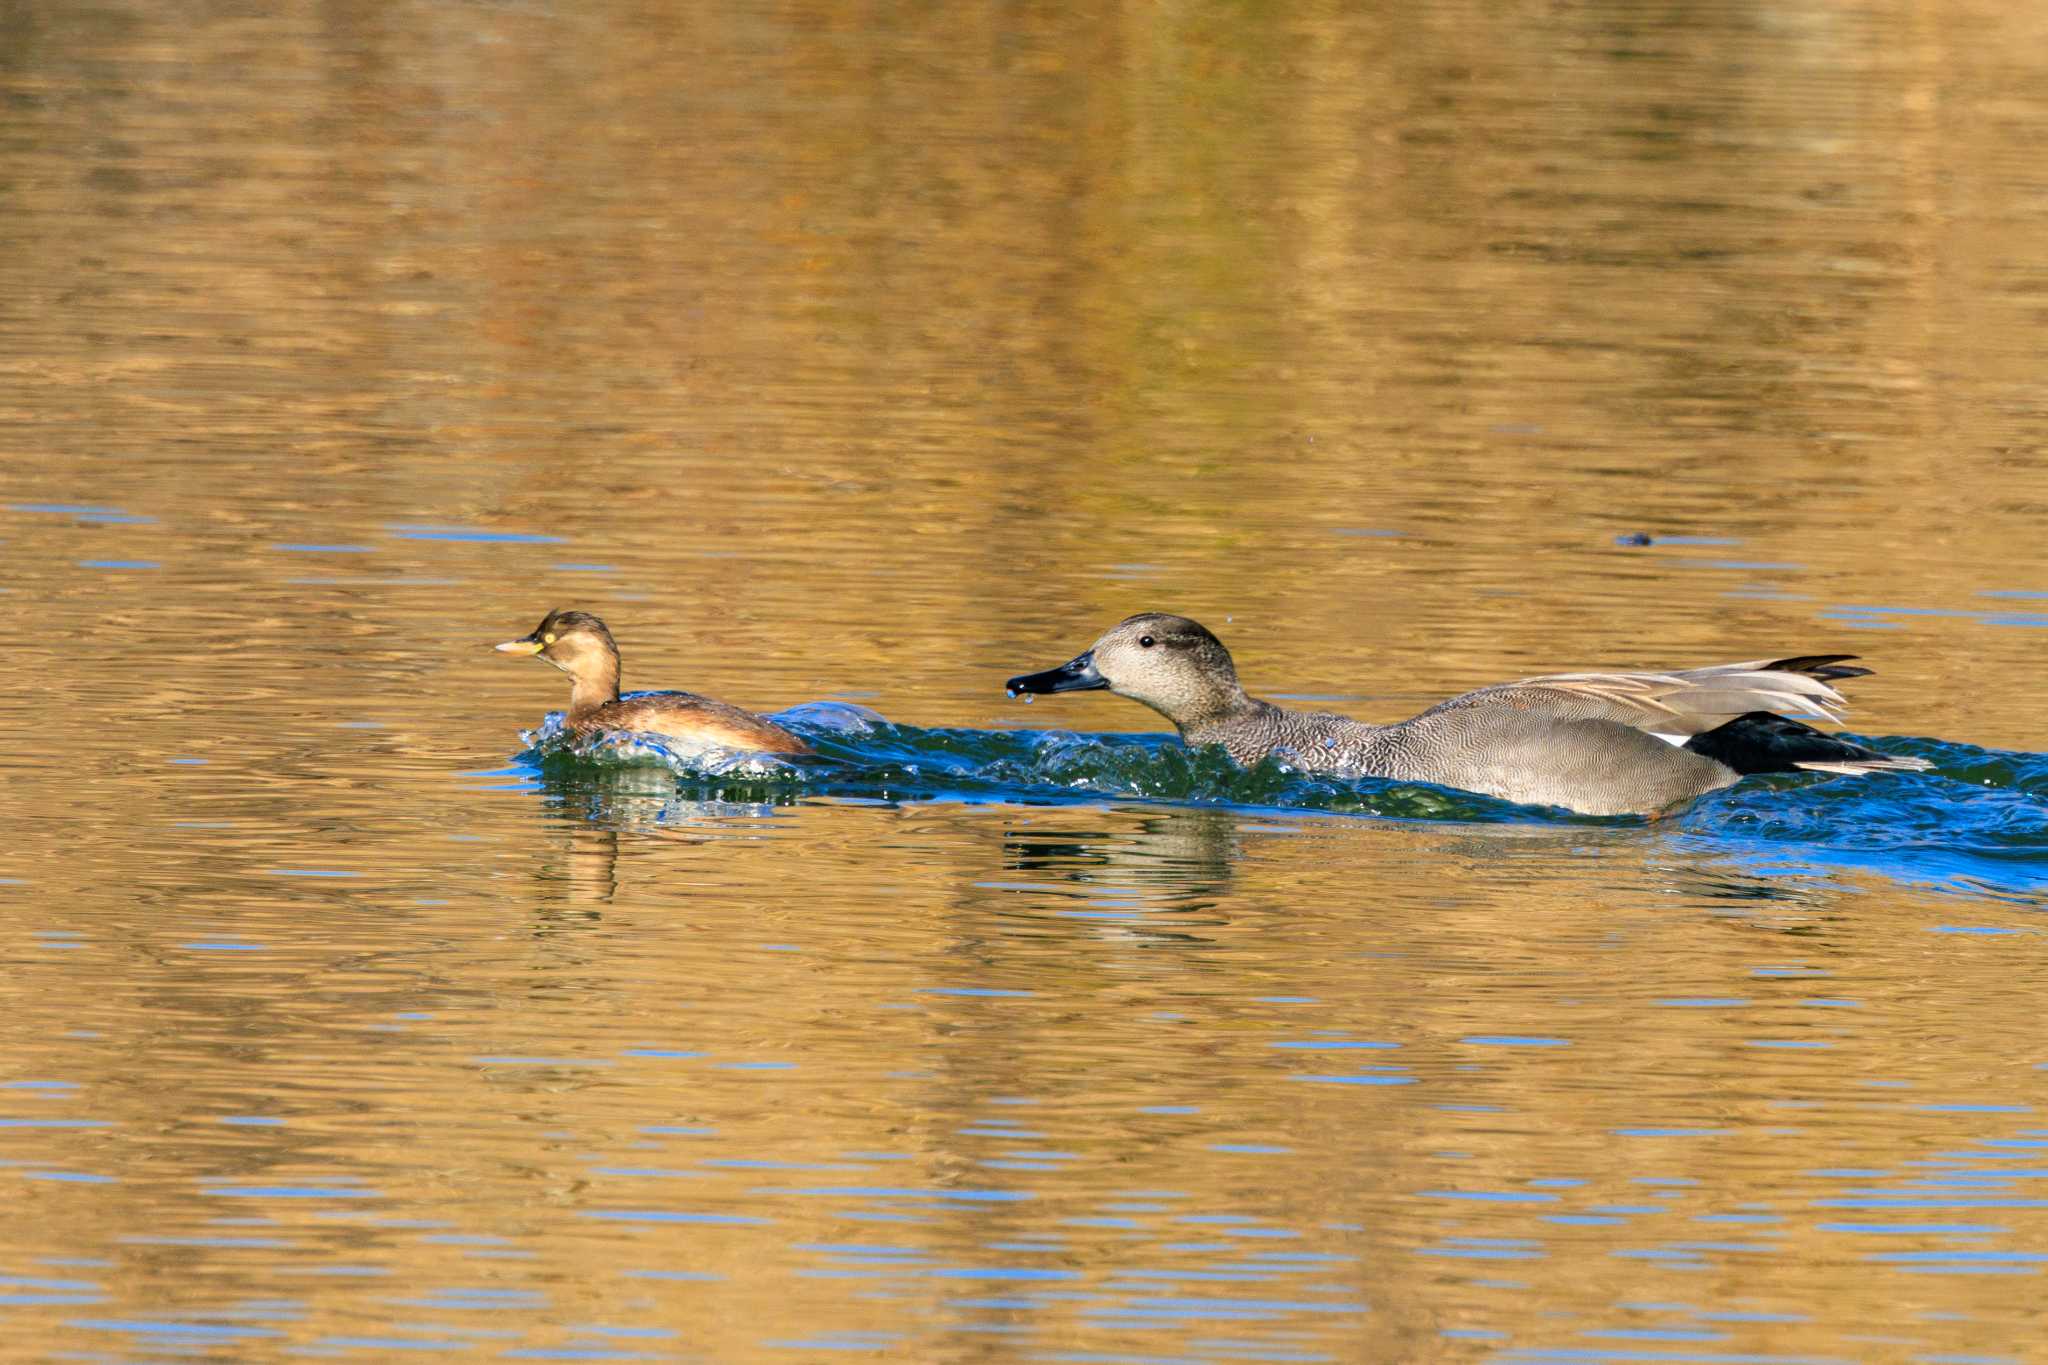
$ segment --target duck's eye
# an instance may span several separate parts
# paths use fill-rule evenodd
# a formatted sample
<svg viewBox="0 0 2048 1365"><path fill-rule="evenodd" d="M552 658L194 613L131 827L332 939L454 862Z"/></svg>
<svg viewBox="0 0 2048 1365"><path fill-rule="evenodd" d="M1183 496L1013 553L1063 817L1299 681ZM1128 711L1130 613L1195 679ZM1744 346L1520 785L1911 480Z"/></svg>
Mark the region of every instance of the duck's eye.
<svg viewBox="0 0 2048 1365"><path fill-rule="evenodd" d="M1157 644L1154 636L1146 635L1140 638L1139 643L1140 647L1148 649L1152 648Z"/></svg>
<svg viewBox="0 0 2048 1365"><path fill-rule="evenodd" d="M553 633L547 633L544 637L543 643L547 645L551 645L556 642L557 636Z"/></svg>

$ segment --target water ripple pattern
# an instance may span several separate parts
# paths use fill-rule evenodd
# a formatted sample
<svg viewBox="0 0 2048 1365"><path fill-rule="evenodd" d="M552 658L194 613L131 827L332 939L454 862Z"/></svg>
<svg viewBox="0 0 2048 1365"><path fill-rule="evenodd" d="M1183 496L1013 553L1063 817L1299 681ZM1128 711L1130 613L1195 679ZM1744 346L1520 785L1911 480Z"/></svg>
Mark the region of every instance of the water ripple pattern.
<svg viewBox="0 0 2048 1365"><path fill-rule="evenodd" d="M2043 373L2047 10L2006 0L1843 3L844 6L736 3L0 5L0 731L0 1358L74 1361L1233 1362L2048 1362L2048 1047L2040 1042L2048 793L2048 382ZM1849 726L1928 773L1756 778L1659 819L1588 819L1415 784L1331 778L1184 749L1138 704L1097 691L1013 702L1001 690L1143 609L1189 614L1221 635L1254 694L1385 721L1501 678L1823 653L1862 655ZM817 748L799 760L562 740L563 677L491 650L557 607L603 616L633 688L683 688L787 721Z"/></svg>

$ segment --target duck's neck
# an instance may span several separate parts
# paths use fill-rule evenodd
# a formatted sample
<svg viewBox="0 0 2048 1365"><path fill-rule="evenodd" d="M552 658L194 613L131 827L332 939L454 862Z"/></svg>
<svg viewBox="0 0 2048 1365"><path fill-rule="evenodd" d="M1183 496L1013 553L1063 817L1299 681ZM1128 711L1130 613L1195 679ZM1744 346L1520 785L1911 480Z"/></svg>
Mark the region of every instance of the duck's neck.
<svg viewBox="0 0 2048 1365"><path fill-rule="evenodd" d="M572 690L568 719L573 722L618 699L620 674L617 660L613 659L599 669L572 675Z"/></svg>
<svg viewBox="0 0 2048 1365"><path fill-rule="evenodd" d="M1272 704L1250 696L1234 680L1232 686L1204 699L1199 706L1171 715L1185 742L1192 744L1219 742L1222 735L1256 721L1264 715L1279 710Z"/></svg>
<svg viewBox="0 0 2048 1365"><path fill-rule="evenodd" d="M1198 726L1182 724L1181 733L1189 745L1221 744L1241 763L1255 763L1277 748L1287 749L1309 770L1370 764L1381 734L1390 727L1363 722L1335 713L1298 711L1249 696L1234 711Z"/></svg>

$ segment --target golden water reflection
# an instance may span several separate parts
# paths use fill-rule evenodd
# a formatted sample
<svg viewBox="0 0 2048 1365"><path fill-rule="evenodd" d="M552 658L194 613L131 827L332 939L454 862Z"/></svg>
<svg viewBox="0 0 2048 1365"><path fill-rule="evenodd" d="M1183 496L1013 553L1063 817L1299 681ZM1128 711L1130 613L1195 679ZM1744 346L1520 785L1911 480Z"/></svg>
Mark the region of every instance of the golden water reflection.
<svg viewBox="0 0 2048 1365"><path fill-rule="evenodd" d="M25 1357L616 1353L666 1359L1421 1359L2026 1357L2048 1233L2039 1204L2038 876L2020 856L1987 896L1958 894L1936 827L1913 866L1745 825L1476 824L947 791L905 800L792 783L687 791L658 770L560 773L510 761L560 685L484 648L560 604L610 619L633 686L683 685L763 709L840 696L911 726L1151 730L1151 715L1106 695L1007 704L999 680L1067 656L1132 609L1191 612L1230 641L1252 686L1382 718L1504 676L1841 648L1869 656L1857 729L2037 751L2043 613L2041 15L1963 0L1924 6L1039 8L297 5L199 14L130 6L0 13L0 540L9 631L0 994L14 1033L0 1096L7 1342ZM2007 781L2011 848L2039 847L2038 795Z"/></svg>

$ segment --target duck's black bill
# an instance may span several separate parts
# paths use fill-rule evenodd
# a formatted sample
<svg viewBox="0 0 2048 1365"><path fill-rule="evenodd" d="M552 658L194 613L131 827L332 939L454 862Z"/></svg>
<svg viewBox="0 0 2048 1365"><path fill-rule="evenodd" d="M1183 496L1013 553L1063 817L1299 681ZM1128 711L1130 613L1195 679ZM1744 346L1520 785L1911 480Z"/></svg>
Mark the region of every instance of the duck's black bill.
<svg viewBox="0 0 2048 1365"><path fill-rule="evenodd" d="M1105 688L1109 685L1096 669L1091 650L1060 666L1042 672L1014 677L1005 684L1006 691L1012 695L1025 694L1044 694Z"/></svg>

